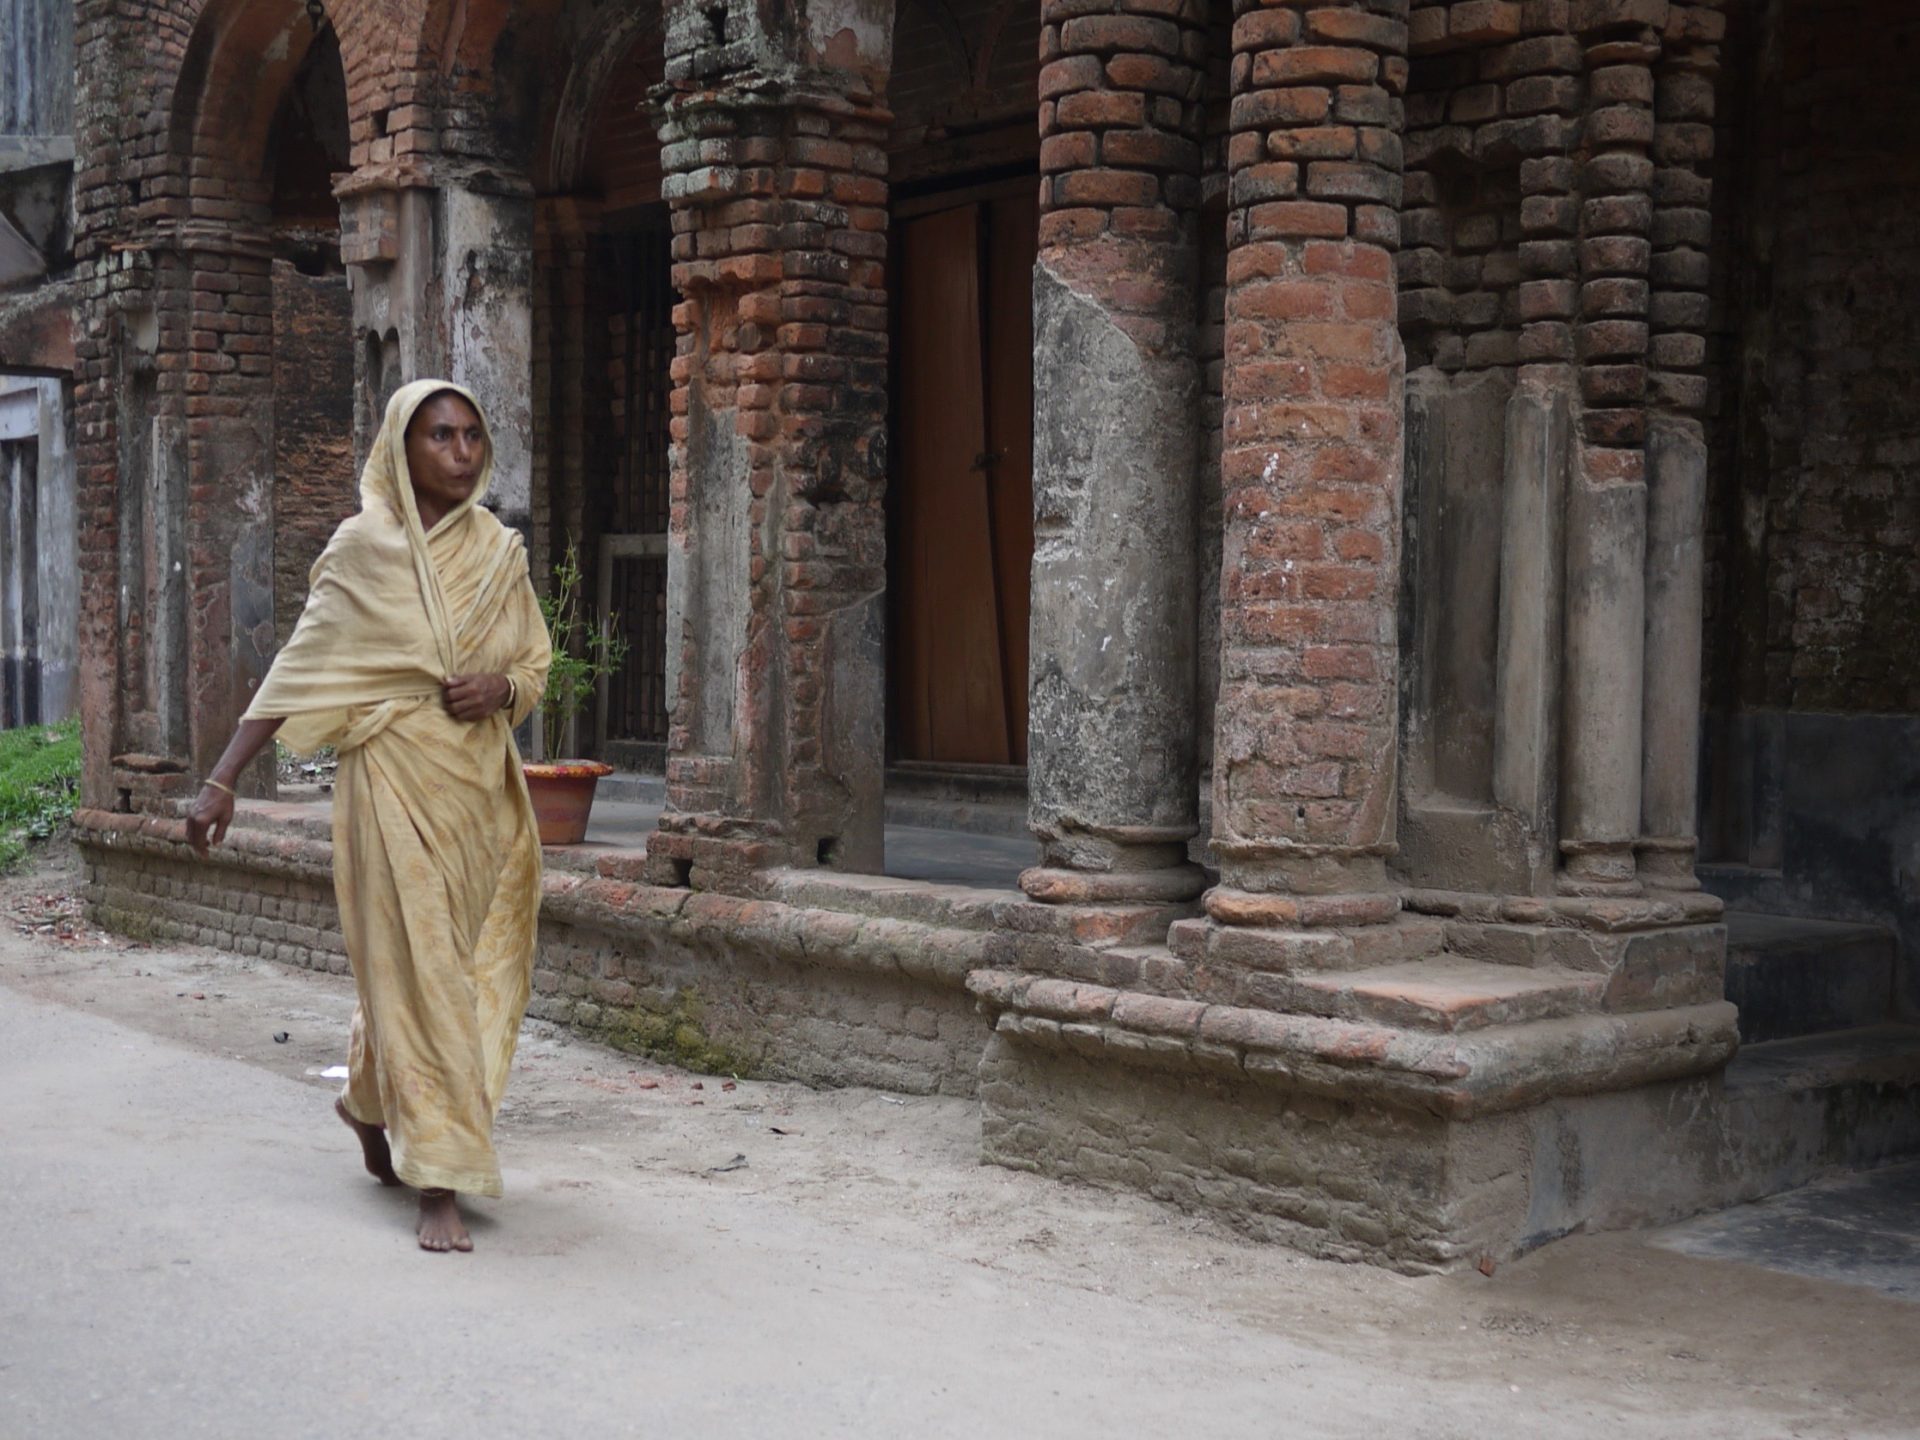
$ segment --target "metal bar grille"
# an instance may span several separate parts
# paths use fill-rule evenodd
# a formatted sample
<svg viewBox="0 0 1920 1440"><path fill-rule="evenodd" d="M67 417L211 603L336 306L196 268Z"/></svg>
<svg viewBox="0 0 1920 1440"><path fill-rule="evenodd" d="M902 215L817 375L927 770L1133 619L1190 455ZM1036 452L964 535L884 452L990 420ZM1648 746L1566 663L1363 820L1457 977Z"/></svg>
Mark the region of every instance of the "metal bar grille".
<svg viewBox="0 0 1920 1440"><path fill-rule="evenodd" d="M630 648L626 665L601 691L597 731L604 740L665 741L667 725L665 685L666 619L666 536L669 498L668 455L672 358L675 352L669 232L662 222L613 237L606 251L618 300L608 317L609 383L618 460L608 529L598 539L598 598L601 615L615 614Z"/></svg>

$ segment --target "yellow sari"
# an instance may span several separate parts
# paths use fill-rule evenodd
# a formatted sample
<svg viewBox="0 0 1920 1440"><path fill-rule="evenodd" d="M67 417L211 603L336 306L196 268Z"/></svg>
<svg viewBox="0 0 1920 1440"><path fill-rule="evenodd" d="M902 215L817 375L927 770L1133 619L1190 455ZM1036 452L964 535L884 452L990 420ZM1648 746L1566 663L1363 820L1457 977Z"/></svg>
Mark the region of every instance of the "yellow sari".
<svg viewBox="0 0 1920 1440"><path fill-rule="evenodd" d="M520 535L479 506L491 476L492 444L474 493L427 533L420 523L405 455L406 424L427 398L452 390L480 409L471 393L442 381L420 381L393 396L361 480L361 511L341 524L311 572L309 597L293 635L277 657L246 717L283 719L278 738L299 754L333 743L340 757L333 812L335 890L358 994L343 1103L356 1120L386 1127L395 1171L408 1185L492 1196L502 1191L491 1135L529 993L540 893L541 854L512 728L530 712L545 683L550 654ZM453 718L442 700L442 679L465 673L504 673L516 685L516 705L472 724Z"/></svg>

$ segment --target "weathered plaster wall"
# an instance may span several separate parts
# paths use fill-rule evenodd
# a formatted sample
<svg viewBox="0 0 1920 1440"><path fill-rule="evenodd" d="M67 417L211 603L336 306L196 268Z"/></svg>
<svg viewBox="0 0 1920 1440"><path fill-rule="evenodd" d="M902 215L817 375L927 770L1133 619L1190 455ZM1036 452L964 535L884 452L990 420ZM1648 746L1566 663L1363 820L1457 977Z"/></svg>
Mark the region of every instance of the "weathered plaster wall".
<svg viewBox="0 0 1920 1440"><path fill-rule="evenodd" d="M1737 115L1720 181L1731 197L1716 296L1724 368L1709 478L1708 727L1703 794L1711 885L1737 903L1776 912L1888 922L1902 935L1910 998L1920 957L1920 827L1912 716L1920 709L1920 242L1911 220L1920 206L1920 92L1912 83L1920 16L1893 0L1851 0L1835 5L1753 0L1732 10L1740 64L1726 85Z"/></svg>
<svg viewBox="0 0 1920 1440"><path fill-rule="evenodd" d="M1726 280L1741 354L1725 409L1742 449L1723 458L1714 479L1724 563L1756 565L1758 585L1723 603L1714 647L1724 665L1733 646L1751 646L1763 659L1741 695L1746 703L1834 713L1914 712L1920 704L1920 428L1920 237L1911 220L1920 207L1920 90L1913 85L1920 16L1896 0L1860 0L1821 6L1780 0L1743 8L1753 68L1746 126L1734 139L1736 176L1747 181L1737 244L1747 264Z"/></svg>

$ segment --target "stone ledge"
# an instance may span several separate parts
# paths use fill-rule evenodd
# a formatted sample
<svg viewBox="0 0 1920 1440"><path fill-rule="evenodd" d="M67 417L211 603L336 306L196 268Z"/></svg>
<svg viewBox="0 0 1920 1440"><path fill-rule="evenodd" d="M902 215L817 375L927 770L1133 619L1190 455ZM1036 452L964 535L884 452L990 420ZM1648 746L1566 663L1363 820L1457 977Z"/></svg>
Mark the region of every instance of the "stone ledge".
<svg viewBox="0 0 1920 1440"><path fill-rule="evenodd" d="M1417 889L1404 892L1403 903L1408 911L1450 919L1487 924L1583 929L1615 934L1721 922L1725 908L1721 899L1703 891L1666 891L1644 896L1596 897L1535 897Z"/></svg>
<svg viewBox="0 0 1920 1440"><path fill-rule="evenodd" d="M778 902L608 880L549 875L545 880L542 915L583 929L618 934L643 930L685 940L719 940L753 948L757 953L799 963L901 976L960 988L986 955L986 936L893 919L798 907Z"/></svg>
<svg viewBox="0 0 1920 1440"><path fill-rule="evenodd" d="M235 825L203 863L226 869L264 870L274 874L331 882L332 848L330 839L313 837L298 825L283 833L264 825ZM82 847L92 844L108 849L186 858L192 854L187 845L185 820L161 816L83 809L76 811L72 823L74 838Z"/></svg>
<svg viewBox="0 0 1920 1440"><path fill-rule="evenodd" d="M531 1013L620 1048L641 1049L688 1065L780 1076L818 1084L866 1084L907 1092L973 1093L979 1054L991 1031L965 989L965 976L988 961L989 934L657 885L589 872L550 871L545 877ZM187 850L183 820L85 809L74 818L75 839L89 866L89 908L105 925L150 938L197 943L304 967L342 972L348 967L334 906L329 828L304 807L248 802L247 817L204 862Z"/></svg>
<svg viewBox="0 0 1920 1440"><path fill-rule="evenodd" d="M1491 1027L1462 1034L1217 1005L988 969L968 976L968 988L996 1017L996 1032L1028 1043L1149 1068L1189 1070L1461 1120L1519 1109L1556 1097L1617 1090L1711 1072L1723 1066L1737 1050L1736 1010L1725 1001L1626 1015L1582 1015Z"/></svg>
<svg viewBox="0 0 1920 1440"><path fill-rule="evenodd" d="M901 976L963 988L968 974L988 962L988 936L981 930L957 930L934 924L648 884L624 879L549 872L543 876L542 916L580 929L629 936L645 931L650 939L722 940L754 949L756 953L798 963ZM258 824L232 828L225 842L198 864L276 874L331 885L332 843L303 833L276 833ZM74 830L78 843L187 859L184 820L83 809L75 815ZM253 804L256 820L275 820L266 802ZM771 888L784 888L777 872Z"/></svg>

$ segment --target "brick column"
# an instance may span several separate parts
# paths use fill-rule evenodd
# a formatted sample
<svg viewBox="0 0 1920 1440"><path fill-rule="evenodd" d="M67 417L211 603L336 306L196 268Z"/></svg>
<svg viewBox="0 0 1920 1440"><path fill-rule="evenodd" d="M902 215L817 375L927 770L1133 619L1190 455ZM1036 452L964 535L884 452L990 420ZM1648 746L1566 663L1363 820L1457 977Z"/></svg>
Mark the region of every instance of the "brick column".
<svg viewBox="0 0 1920 1440"><path fill-rule="evenodd" d="M1636 890L1634 841L1640 831L1647 512L1645 473L1648 281L1652 216L1653 62L1660 50L1653 19L1665 20L1666 0L1581 0L1574 17L1586 58L1585 159L1579 176L1579 317L1575 330L1582 408L1568 516L1566 715L1562 888L1577 894Z"/></svg>
<svg viewBox="0 0 1920 1440"><path fill-rule="evenodd" d="M882 865L884 515L887 332L884 283L887 116L868 95L788 80L778 87L739 77L674 94L661 105L665 196L672 207L679 346L674 366L668 616L668 807L649 846L650 869L662 882L725 885L760 865L784 863L873 871Z"/></svg>
<svg viewBox="0 0 1920 1440"><path fill-rule="evenodd" d="M1092 15L1082 0L1046 0L1043 10L1041 97L1041 220L1035 280L1035 526L1029 759L1030 825L1041 845L1041 865L1021 877L1028 894L1049 901L1182 900L1201 892L1204 874L1187 860L1187 843L1198 829L1194 723L1194 496L1198 453L1197 252L1204 13L1200 0L1120 0Z"/></svg>
<svg viewBox="0 0 1920 1440"><path fill-rule="evenodd" d="M1213 839L1222 879L1205 901L1215 923L1290 930L1385 922L1399 910L1384 869L1394 844L1398 585L1404 359L1397 327L1393 263L1401 192L1400 98L1407 76L1405 0L1339 4L1284 0L1240 6L1234 37L1226 351L1221 673L1214 766ZM1351 944L1325 928L1309 946Z"/></svg>
<svg viewBox="0 0 1920 1440"><path fill-rule="evenodd" d="M1707 171L1713 152L1714 84L1725 17L1712 4L1675 4L1669 14L1656 71L1650 319L1650 406L1646 473L1649 491L1643 759L1639 871L1642 882L1668 889L1698 889L1695 876L1705 574L1704 542L1707 447L1702 417L1707 404L1706 341L1712 186Z"/></svg>
<svg viewBox="0 0 1920 1440"><path fill-rule="evenodd" d="M188 703L192 770L198 776L211 771L272 660L276 644L273 595L274 516L271 268L264 238L235 231L220 245L204 242L185 257L192 272L185 407L187 467L185 544L189 658ZM271 793L271 764L263 762L254 768L252 783Z"/></svg>

